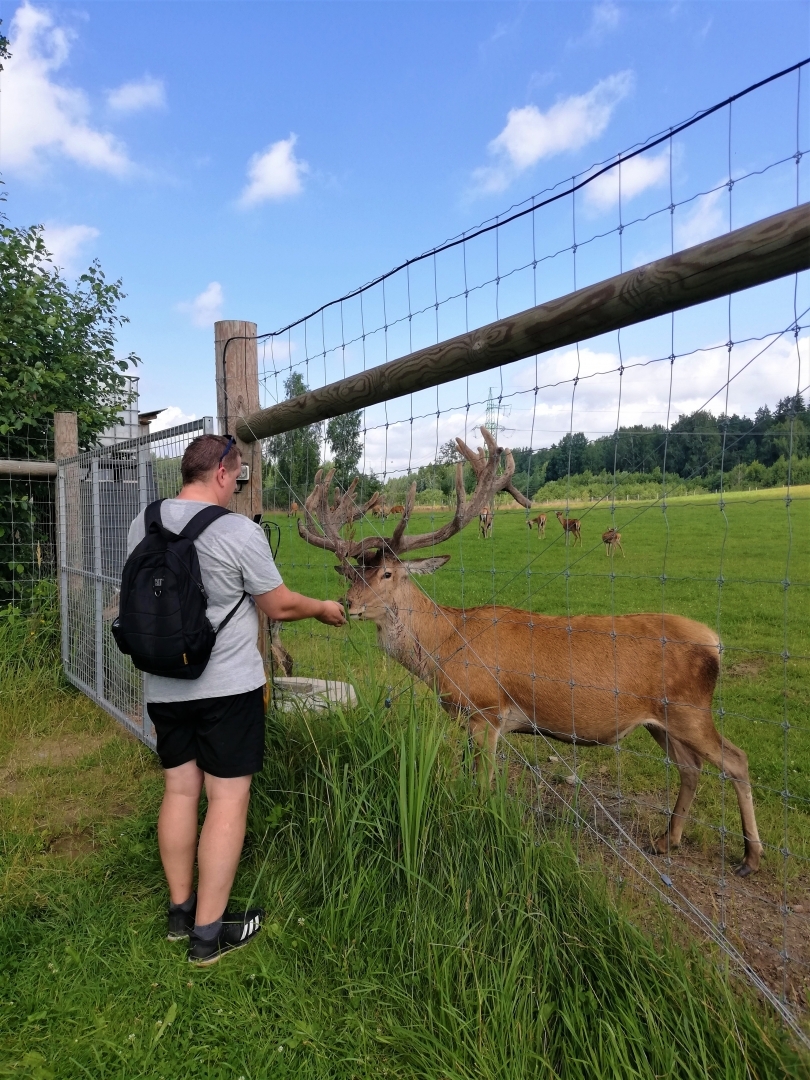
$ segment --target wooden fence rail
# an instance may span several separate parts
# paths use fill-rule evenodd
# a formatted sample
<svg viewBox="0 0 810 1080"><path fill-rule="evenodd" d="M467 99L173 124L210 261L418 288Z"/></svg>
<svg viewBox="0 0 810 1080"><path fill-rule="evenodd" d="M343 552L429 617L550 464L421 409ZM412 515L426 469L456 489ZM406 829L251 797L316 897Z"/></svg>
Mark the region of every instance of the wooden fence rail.
<svg viewBox="0 0 810 1080"><path fill-rule="evenodd" d="M240 417L233 426L238 439L248 443L542 353L624 327L721 297L810 268L810 203L805 204L530 309L264 409Z"/></svg>

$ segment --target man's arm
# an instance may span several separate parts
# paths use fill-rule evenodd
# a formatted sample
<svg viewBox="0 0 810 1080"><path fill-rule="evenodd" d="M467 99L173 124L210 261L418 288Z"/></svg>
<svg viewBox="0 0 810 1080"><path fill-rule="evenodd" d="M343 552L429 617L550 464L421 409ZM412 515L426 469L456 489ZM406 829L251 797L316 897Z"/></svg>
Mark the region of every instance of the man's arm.
<svg viewBox="0 0 810 1080"><path fill-rule="evenodd" d="M258 608L273 621L295 621L308 618L314 618L328 625L341 626L346 622L344 609L337 601L321 601L290 590L282 584L272 590L252 597Z"/></svg>

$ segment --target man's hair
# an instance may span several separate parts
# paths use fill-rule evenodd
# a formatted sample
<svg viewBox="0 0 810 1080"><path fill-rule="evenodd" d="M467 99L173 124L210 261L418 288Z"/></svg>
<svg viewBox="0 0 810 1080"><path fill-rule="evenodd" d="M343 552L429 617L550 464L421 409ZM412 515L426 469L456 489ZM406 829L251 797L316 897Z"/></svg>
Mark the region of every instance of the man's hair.
<svg viewBox="0 0 810 1080"><path fill-rule="evenodd" d="M241 454L234 442L223 459L222 455L229 443L229 436L205 434L193 439L185 451L181 464L181 477L184 485L207 479L210 473L217 469L220 461L228 471L234 471L239 464Z"/></svg>

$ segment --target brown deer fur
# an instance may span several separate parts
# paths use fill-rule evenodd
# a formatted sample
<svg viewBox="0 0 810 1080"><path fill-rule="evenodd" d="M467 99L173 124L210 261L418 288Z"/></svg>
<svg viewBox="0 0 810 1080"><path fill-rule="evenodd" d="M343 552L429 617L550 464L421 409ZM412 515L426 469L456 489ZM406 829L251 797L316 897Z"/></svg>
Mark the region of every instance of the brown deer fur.
<svg viewBox="0 0 810 1080"><path fill-rule="evenodd" d="M605 531L602 535L602 540L605 545L605 553L607 557L618 547L624 558L625 554L621 542L621 532L612 528Z"/></svg>
<svg viewBox="0 0 810 1080"><path fill-rule="evenodd" d="M435 572L450 556L403 560L404 551L442 541L473 519L484 501L506 485L496 471L500 451L484 428L491 464L477 473L479 484L469 507L465 503L460 468L457 477L457 510L453 521L430 535L403 536L416 493L413 486L403 518L392 537L351 542L341 539L339 529L356 512L344 503L330 511L325 486L316 477L316 488L306 503L307 525L298 524L303 539L334 551L342 562L335 568L351 581L346 601L350 618L374 621L382 649L434 689L447 712L466 720L491 778L499 738L510 733L535 734L582 745L613 745L637 727L644 726L680 771L681 787L666 829L653 846L659 854L678 846L704 761L719 769L735 786L742 821L745 855L738 872L742 877L758 869L762 850L755 819L746 754L718 733L712 718L712 698L720 667L720 644L716 633L704 625L680 616L657 613L619 616L550 616L503 606L459 609L437 604L413 582L413 575ZM506 451L506 482L515 468L510 453ZM316 514L323 532L314 531ZM472 453L458 440L462 454Z"/></svg>
<svg viewBox="0 0 810 1080"><path fill-rule="evenodd" d="M579 519L570 518L564 517L560 511L556 511L556 516L566 534L573 534L575 545L577 538L582 545L581 530L581 523ZM567 535L566 540L567 543Z"/></svg>
<svg viewBox="0 0 810 1080"><path fill-rule="evenodd" d="M527 521L528 528L531 530L533 524L537 526L538 534L539 538L544 538L546 522L547 519L545 514L541 514L533 518L532 518Z"/></svg>

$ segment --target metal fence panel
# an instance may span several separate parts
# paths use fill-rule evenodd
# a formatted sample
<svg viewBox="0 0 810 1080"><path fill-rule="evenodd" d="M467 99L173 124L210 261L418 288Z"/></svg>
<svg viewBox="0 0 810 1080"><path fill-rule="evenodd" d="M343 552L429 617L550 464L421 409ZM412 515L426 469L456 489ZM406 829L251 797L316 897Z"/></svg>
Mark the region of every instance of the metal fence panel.
<svg viewBox="0 0 810 1080"><path fill-rule="evenodd" d="M127 534L133 519L154 499L175 497L181 487L180 464L186 446L198 435L214 432L213 418L205 417L167 430L88 451L58 462L58 479L62 660L66 678L150 747L155 748L154 730L144 708L143 676L117 648L109 626L117 615L121 576L126 557Z"/></svg>

